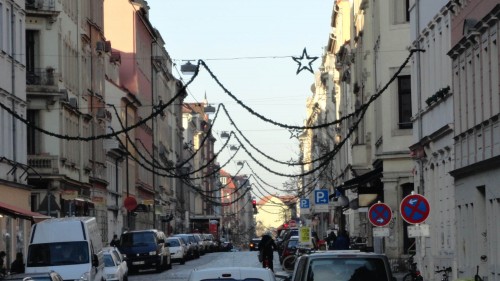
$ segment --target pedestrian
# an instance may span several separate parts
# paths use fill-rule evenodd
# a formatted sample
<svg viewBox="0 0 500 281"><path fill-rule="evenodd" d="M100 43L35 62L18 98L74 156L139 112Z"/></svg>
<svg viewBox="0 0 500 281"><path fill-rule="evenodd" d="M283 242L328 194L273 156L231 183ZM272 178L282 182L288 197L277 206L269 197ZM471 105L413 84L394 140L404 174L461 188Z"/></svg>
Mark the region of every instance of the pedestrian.
<svg viewBox="0 0 500 281"><path fill-rule="evenodd" d="M274 273L273 264L273 254L276 249L277 251L277 246L275 242L272 237L272 235L270 231L266 231L262 237L262 238L258 245L258 248L260 252L262 259L263 268L269 267L267 268L271 269ZM267 265L266 263L265 261L267 261Z"/></svg>
<svg viewBox="0 0 500 281"><path fill-rule="evenodd" d="M6 273L6 267L4 265L4 260L6 256L6 252L4 251L0 251L0 276L2 276L6 275L7 271Z"/></svg>
<svg viewBox="0 0 500 281"><path fill-rule="evenodd" d="M337 237L334 243L334 250L348 250L350 246L350 241L348 236L345 230L339 230L338 236Z"/></svg>
<svg viewBox="0 0 500 281"><path fill-rule="evenodd" d="M116 247L118 246L120 241L117 236L118 235L114 234L112 239L110 243L111 248L112 247Z"/></svg>
<svg viewBox="0 0 500 281"><path fill-rule="evenodd" d="M24 273L25 271L25 265L23 261L23 254L20 252L19 251L16 255L16 259L11 263L10 271L12 274L19 273Z"/></svg>
<svg viewBox="0 0 500 281"><path fill-rule="evenodd" d="M330 231L326 239L328 243L328 249L331 250L333 249L336 238L337 238L335 234L334 230L330 230Z"/></svg>

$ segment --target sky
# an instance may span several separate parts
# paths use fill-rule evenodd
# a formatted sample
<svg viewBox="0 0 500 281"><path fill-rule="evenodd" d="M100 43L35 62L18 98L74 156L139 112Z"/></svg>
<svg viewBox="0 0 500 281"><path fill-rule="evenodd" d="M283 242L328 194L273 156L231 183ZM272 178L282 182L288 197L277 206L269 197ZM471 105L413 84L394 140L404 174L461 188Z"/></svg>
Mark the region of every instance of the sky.
<svg viewBox="0 0 500 281"><path fill-rule="evenodd" d="M333 0L148 0L150 22L160 33L165 43L165 48L174 62L173 75L187 83L191 76L180 73L180 66L190 59L194 65L199 59L203 60L216 78L227 90L255 112L277 122L290 125L303 125L306 114L306 99L312 96L311 87L314 82L314 75L305 69L297 74L299 64L291 57L300 57L305 47L309 57L319 57L312 64L312 70L318 71L329 35ZM269 156L282 161L298 160L299 142L289 131L264 121L253 115L233 100L205 69L201 68L200 73L189 86L186 102L202 102L206 96L209 103L217 108L222 103L229 113L229 117L220 109L213 126L213 132L217 140L215 149L216 153L228 139L221 138L221 132L236 131L230 120L254 146ZM258 162L254 161L241 147L233 158L229 161L235 152L228 149L221 151L217 161L222 165L228 163L223 169L233 175L255 175L249 180L257 185L252 189L256 198L271 194L285 194L267 185L281 189L290 177L277 175L260 166L281 174L300 174L298 167L279 164L268 159L256 151L237 133L239 138ZM229 141L230 145L241 146L233 136ZM246 161L242 168L237 165L237 161Z"/></svg>

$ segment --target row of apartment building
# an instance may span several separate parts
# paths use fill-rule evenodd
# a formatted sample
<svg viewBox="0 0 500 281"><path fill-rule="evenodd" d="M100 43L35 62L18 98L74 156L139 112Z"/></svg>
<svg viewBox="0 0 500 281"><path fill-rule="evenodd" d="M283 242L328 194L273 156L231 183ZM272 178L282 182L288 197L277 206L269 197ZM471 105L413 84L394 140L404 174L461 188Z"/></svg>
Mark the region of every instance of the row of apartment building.
<svg viewBox="0 0 500 281"><path fill-rule="evenodd" d="M165 47L165 41L149 20L149 7L145 0L85 0L0 0L0 249L8 252L7 265L18 252L25 252L31 224L49 217L80 216L96 216L105 244L125 230L157 228L168 234L196 231L209 232L209 224L216 224L217 235L224 227L248 230L253 228L252 215L235 220L232 226L223 220L223 215L236 214L244 208L251 199L248 181L243 175L236 179L223 172L215 160L214 137L206 100L200 103L185 103L187 84L173 76L173 63ZM227 205L220 204L223 193Z"/></svg>
<svg viewBox="0 0 500 281"><path fill-rule="evenodd" d="M301 136L301 152L305 171L316 168L320 163L310 161L330 151L338 150L324 169L303 178L302 185L304 190L325 188L331 191L331 207L328 213L313 212L312 216L322 218L317 233L322 233L330 228L344 228L353 236L363 237L375 251L387 253L395 271L405 269L404 260L413 253L425 280L440 278L433 271L452 266L452 279L472 279L477 271L484 280L500 280L500 238L499 234L500 192L496 182L499 178L500 142L499 118L500 108L499 50L498 43L500 4L495 0L454 0L450 1L422 0L336 0L332 11L331 30L321 66L315 77L313 94L308 100L306 125L315 125L342 119L337 125L317 130L305 130ZM424 232L410 238L407 229L409 224L404 221L399 210L402 199L413 191L426 197L430 204L430 215L423 225L429 226L429 234ZM391 206L393 217L387 235L374 237L374 226L368 221L368 207L379 201ZM408 64L402 64L411 55ZM349 200L340 200L344 196Z"/></svg>

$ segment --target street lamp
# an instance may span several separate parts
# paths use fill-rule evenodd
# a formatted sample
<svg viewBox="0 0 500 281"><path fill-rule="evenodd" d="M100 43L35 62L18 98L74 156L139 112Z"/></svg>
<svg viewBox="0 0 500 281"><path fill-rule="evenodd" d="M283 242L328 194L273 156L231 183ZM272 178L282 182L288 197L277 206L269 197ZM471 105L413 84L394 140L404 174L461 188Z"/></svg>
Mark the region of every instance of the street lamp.
<svg viewBox="0 0 500 281"><path fill-rule="evenodd" d="M186 75L194 75L197 69L197 66L192 64L190 60L188 60L185 64L181 65L181 72Z"/></svg>

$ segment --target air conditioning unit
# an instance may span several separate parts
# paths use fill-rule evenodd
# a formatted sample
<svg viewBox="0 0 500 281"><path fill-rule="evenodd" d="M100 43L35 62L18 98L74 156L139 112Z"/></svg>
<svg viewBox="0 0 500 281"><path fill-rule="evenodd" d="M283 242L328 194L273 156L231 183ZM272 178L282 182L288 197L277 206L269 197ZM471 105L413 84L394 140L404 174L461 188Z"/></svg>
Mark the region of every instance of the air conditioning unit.
<svg viewBox="0 0 500 281"><path fill-rule="evenodd" d="M111 52L111 41L105 41L105 49L104 49L106 53Z"/></svg>
<svg viewBox="0 0 500 281"><path fill-rule="evenodd" d="M105 42L103 41L97 41L96 44L96 51L99 53L105 52L106 46L105 47Z"/></svg>
<svg viewBox="0 0 500 281"><path fill-rule="evenodd" d="M96 115L96 119L97 118L103 119L106 118L106 113L104 108L98 108Z"/></svg>
<svg viewBox="0 0 500 281"><path fill-rule="evenodd" d="M77 109L78 107L78 103L77 98L71 97L73 98L69 98L69 105L74 108Z"/></svg>

